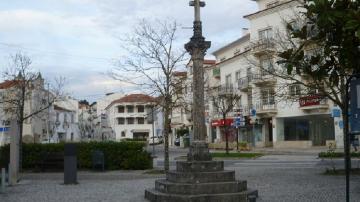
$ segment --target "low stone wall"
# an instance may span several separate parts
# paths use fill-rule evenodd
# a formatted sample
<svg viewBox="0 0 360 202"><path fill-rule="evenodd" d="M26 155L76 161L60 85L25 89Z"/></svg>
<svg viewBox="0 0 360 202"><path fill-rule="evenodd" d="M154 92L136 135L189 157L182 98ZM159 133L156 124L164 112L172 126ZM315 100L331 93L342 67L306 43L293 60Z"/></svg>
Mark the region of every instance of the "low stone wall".
<svg viewBox="0 0 360 202"><path fill-rule="evenodd" d="M219 143L209 143L209 149L220 149L224 150L226 147L226 142L221 142ZM229 148L232 149L236 149L236 142L229 142Z"/></svg>
<svg viewBox="0 0 360 202"><path fill-rule="evenodd" d="M278 141L273 143L275 149L276 148L280 148L278 149L285 148L300 148L298 149L304 148L302 149L311 148L313 146L312 143L312 141Z"/></svg>

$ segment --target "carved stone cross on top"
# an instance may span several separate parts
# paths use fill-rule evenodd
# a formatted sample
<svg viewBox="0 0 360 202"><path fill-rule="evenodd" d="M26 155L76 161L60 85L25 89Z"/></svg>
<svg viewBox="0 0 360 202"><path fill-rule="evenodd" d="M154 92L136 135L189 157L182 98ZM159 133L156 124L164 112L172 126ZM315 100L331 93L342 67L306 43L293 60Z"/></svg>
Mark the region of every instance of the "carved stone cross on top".
<svg viewBox="0 0 360 202"><path fill-rule="evenodd" d="M195 21L200 21L200 7L205 7L206 3L205 5L205 2L198 0L194 0L196 1L190 1L189 5L192 6L194 6L195 12Z"/></svg>

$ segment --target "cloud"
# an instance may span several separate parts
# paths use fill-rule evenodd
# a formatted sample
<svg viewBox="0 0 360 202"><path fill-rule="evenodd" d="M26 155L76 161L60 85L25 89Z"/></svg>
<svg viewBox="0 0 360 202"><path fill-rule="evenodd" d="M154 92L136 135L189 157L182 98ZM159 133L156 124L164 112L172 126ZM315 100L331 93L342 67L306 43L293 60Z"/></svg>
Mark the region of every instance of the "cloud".
<svg viewBox="0 0 360 202"><path fill-rule="evenodd" d="M68 78L68 90L78 97L96 94L104 94L111 91L126 90L134 90L134 88L113 80L101 74L107 71L112 65L110 59L119 57L124 54L117 38L126 33L130 33L140 19L174 19L185 28L180 30L179 42L181 46L188 41L192 34L192 30L185 27L192 27L193 15L193 9L187 5L189 0L60 0L32 0L25 3L21 0L12 0L12 3L0 2L0 65L7 64L5 58L8 54L21 50L30 55L34 62L33 67L40 70L49 78L62 75ZM209 53L223 45L240 37L242 28L249 26L242 16L256 11L256 3L250 0L206 0L207 6L202 11L203 28L206 39L212 41L212 48L208 51Z"/></svg>

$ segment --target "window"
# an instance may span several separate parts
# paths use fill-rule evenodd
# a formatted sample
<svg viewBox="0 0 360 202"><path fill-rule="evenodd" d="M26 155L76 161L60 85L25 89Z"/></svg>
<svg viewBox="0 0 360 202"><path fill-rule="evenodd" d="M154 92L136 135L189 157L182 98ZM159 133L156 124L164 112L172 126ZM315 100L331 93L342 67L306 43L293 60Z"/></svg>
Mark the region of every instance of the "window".
<svg viewBox="0 0 360 202"><path fill-rule="evenodd" d="M264 58L266 59L262 59L260 62L261 70L261 72L263 76L265 75L269 75L271 71L272 72L274 70L273 65L272 59L270 58Z"/></svg>
<svg viewBox="0 0 360 202"><path fill-rule="evenodd" d="M75 140L74 139L74 133L71 133L71 141Z"/></svg>
<svg viewBox="0 0 360 202"><path fill-rule="evenodd" d="M124 125L125 123L125 119L123 118L117 118L118 124L119 125Z"/></svg>
<svg viewBox="0 0 360 202"><path fill-rule="evenodd" d="M121 133L121 137L125 137L126 136L125 131L122 131Z"/></svg>
<svg viewBox="0 0 360 202"><path fill-rule="evenodd" d="M127 106L127 112L130 113L134 113L134 106Z"/></svg>
<svg viewBox="0 0 360 202"><path fill-rule="evenodd" d="M143 113L145 111L145 107L141 105L137 106L137 108L138 112Z"/></svg>
<svg viewBox="0 0 360 202"><path fill-rule="evenodd" d="M242 72L238 71L235 73L235 77L236 81L239 81L241 78L241 73Z"/></svg>
<svg viewBox="0 0 360 202"><path fill-rule="evenodd" d="M291 20L288 24L291 28L292 30L296 31L300 30L300 27L299 22L298 22L294 20L292 22Z"/></svg>
<svg viewBox="0 0 360 202"><path fill-rule="evenodd" d="M124 113L125 111L125 110L124 106L119 106L117 107L118 109L118 113Z"/></svg>
<svg viewBox="0 0 360 202"><path fill-rule="evenodd" d="M259 31L259 40L268 40L272 39L273 35L272 28L269 28Z"/></svg>
<svg viewBox="0 0 360 202"><path fill-rule="evenodd" d="M71 114L71 123L74 123L74 114Z"/></svg>
<svg viewBox="0 0 360 202"><path fill-rule="evenodd" d="M57 111L56 113L56 122L59 122L59 115L60 115Z"/></svg>
<svg viewBox="0 0 360 202"><path fill-rule="evenodd" d="M227 74L229 75L226 75L225 80L226 89L231 89L232 85L232 83L231 74Z"/></svg>
<svg viewBox="0 0 360 202"><path fill-rule="evenodd" d="M262 103L264 105L274 105L275 103L275 93L273 89L265 89L261 91Z"/></svg>
<svg viewBox="0 0 360 202"><path fill-rule="evenodd" d="M130 125L134 124L134 118L127 118L127 124L131 124Z"/></svg>
<svg viewBox="0 0 360 202"><path fill-rule="evenodd" d="M290 96L300 96L301 94L301 89L300 85L296 84L292 84L294 85L289 86L289 92Z"/></svg>
<svg viewBox="0 0 360 202"><path fill-rule="evenodd" d="M144 124L145 123L145 119L142 117L138 117L137 119L137 123L140 124Z"/></svg>
<svg viewBox="0 0 360 202"><path fill-rule="evenodd" d="M67 114L65 112L64 117L64 122L67 122Z"/></svg>
<svg viewBox="0 0 360 202"><path fill-rule="evenodd" d="M3 120L2 123L3 126L10 126L10 120Z"/></svg>

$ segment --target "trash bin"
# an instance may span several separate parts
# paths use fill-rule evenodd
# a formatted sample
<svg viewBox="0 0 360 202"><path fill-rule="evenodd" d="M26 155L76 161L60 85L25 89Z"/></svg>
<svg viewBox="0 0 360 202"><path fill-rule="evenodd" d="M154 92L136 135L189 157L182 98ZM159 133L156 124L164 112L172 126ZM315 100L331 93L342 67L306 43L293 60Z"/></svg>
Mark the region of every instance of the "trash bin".
<svg viewBox="0 0 360 202"><path fill-rule="evenodd" d="M92 166L94 171L97 167L100 167L101 171L104 171L105 169L105 165L104 152L99 150L95 150L94 152L93 150L92 157Z"/></svg>

